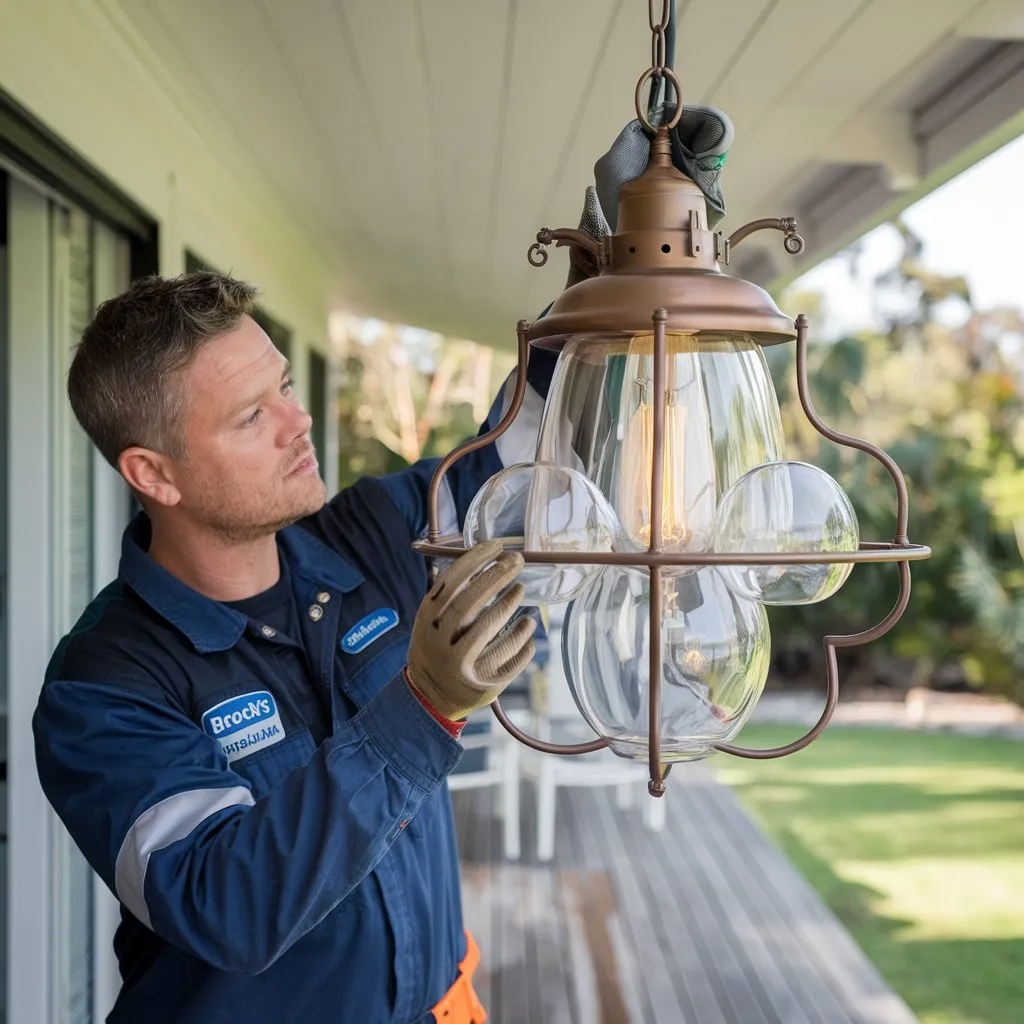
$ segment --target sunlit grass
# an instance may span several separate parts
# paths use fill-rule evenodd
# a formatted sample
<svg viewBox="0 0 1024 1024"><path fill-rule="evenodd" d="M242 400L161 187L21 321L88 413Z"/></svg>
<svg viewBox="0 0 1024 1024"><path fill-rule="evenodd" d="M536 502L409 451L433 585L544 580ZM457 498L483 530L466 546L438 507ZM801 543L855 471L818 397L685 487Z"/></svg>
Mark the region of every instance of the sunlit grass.
<svg viewBox="0 0 1024 1024"><path fill-rule="evenodd" d="M716 757L716 767L844 923L893 986L926 1024L1018 1024L1024 1020L1024 743L949 735L832 727L804 752L772 762L742 762ZM744 744L771 747L795 737L797 729L763 726L744 729Z"/></svg>

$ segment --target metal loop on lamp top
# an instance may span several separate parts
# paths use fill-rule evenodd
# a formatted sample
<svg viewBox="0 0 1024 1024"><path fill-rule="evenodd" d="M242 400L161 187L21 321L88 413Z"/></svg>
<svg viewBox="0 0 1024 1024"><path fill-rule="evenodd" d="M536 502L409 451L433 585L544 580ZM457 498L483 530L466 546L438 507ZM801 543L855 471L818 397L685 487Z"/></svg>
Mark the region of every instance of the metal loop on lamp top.
<svg viewBox="0 0 1024 1024"><path fill-rule="evenodd" d="M675 111L672 117L666 124L662 126L670 130L677 126L682 116L683 110L683 105L681 101L681 89L678 78L672 70L666 66L659 69L652 66L642 73L638 81L635 92L635 101L637 116L645 131L651 134L656 133L657 127L652 124L643 110L642 97L642 90L648 80L656 76L663 76L673 85L677 99Z"/></svg>

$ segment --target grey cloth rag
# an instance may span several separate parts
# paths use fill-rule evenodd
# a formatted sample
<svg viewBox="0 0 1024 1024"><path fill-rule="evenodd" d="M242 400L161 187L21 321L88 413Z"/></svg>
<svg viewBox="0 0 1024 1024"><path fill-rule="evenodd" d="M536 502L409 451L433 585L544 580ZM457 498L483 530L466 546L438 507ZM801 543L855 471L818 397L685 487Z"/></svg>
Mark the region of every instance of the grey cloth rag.
<svg viewBox="0 0 1024 1024"><path fill-rule="evenodd" d="M673 164L703 190L706 200L709 226L713 227L724 216L726 209L721 182L724 165L734 137L733 123L724 112L711 107L684 107L679 123L670 133ZM616 230L619 193L624 184L637 178L646 168L650 152L650 138L637 118L626 125L608 150L594 165L595 185L587 187L579 228L598 240ZM566 288L587 276L586 269L579 261L571 260ZM674 104L662 104L650 120L656 125L671 118L676 110Z"/></svg>

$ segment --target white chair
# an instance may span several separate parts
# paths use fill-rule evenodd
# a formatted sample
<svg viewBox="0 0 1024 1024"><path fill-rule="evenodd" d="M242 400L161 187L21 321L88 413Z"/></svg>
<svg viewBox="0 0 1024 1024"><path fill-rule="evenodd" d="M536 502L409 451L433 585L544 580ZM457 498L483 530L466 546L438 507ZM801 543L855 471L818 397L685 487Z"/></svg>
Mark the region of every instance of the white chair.
<svg viewBox="0 0 1024 1024"><path fill-rule="evenodd" d="M456 791L479 788L498 787L497 811L503 825L504 856L510 860L518 860L521 852L519 783L521 745L510 736L494 717L491 709L487 708L470 716L461 740L464 749L472 758L472 752L482 750L484 754L480 769L457 770L448 776L449 791Z"/></svg>
<svg viewBox="0 0 1024 1024"><path fill-rule="evenodd" d="M661 831L666 823L664 798L651 798L647 791L648 772L646 767L621 758L607 750L583 755L549 755L525 748L521 754L521 774L535 783L537 808L537 858L542 861L552 860L554 853L557 791L559 787L594 786L616 786L617 806L622 810L633 806L635 796L642 793L643 822L650 831ZM550 655L545 666L535 675L531 695L531 728L538 738L563 743L575 743L593 738L593 732L583 719L572 697L563 669L561 649L561 630L564 607L551 606L549 610L548 643Z"/></svg>

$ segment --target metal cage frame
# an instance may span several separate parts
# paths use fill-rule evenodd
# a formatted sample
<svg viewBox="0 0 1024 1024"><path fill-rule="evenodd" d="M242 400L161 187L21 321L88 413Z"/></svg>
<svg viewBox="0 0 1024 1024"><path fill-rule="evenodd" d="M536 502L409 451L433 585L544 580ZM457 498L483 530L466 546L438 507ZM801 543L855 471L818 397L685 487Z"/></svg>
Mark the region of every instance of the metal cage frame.
<svg viewBox="0 0 1024 1024"><path fill-rule="evenodd" d="M892 542L861 542L858 551L830 553L814 552L755 553L665 552L662 545L662 511L665 396L664 383L667 310L659 308L652 313L654 344L653 373L653 443L651 483L651 538L647 550L639 552L522 552L526 563L633 566L650 572L650 635L649 726L648 745L651 795L663 794L668 766L661 761L660 720L662 669L662 570L667 567L731 565L791 565L892 562L899 564L900 586L896 602L886 617L869 629L854 634L825 636L824 641L827 668L825 708L816 723L799 738L781 747L758 749L723 743L711 744L716 751L750 759L768 759L790 755L810 744L830 722L838 700L839 685L836 649L871 643L891 630L909 603L911 588L910 562L930 557L931 548L909 542L908 535L909 499L903 474L893 459L877 445L829 427L816 412L810 397L807 367L808 319L802 314L796 318L796 374L799 400L806 417L820 435L839 445L863 451L882 464L895 484L897 495L896 536ZM460 535L441 536L439 528L439 495L447 472L458 459L496 440L511 427L523 403L530 346L528 321L518 322L518 373L515 391L505 416L492 430L457 447L442 460L434 474L428 494L428 540L415 543L416 550L428 557L456 558L467 550ZM608 737L577 744L555 744L529 735L511 721L496 698L492 705L493 713L513 738L543 753L570 755L588 753L609 746Z"/></svg>

